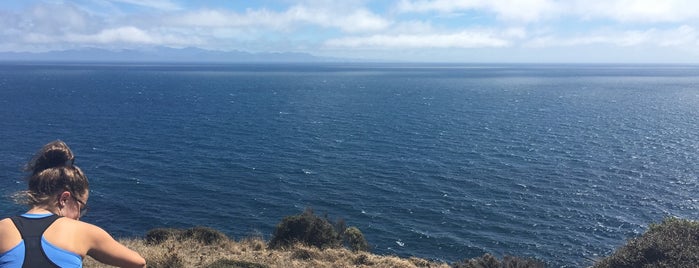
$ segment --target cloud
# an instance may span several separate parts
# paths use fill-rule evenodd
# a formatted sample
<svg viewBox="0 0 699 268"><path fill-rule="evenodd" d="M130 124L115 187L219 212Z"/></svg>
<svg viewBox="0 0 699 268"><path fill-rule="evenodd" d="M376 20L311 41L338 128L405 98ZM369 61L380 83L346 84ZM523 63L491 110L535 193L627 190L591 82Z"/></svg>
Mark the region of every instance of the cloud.
<svg viewBox="0 0 699 268"><path fill-rule="evenodd" d="M102 19L92 16L75 5L69 4L47 4L43 5L38 5L34 6L25 13L17 16L18 20L4 25L7 28L14 28L24 32L48 34L60 34L76 32L87 32L96 30L104 25Z"/></svg>
<svg viewBox="0 0 699 268"><path fill-rule="evenodd" d="M699 33L692 27L687 25L683 25L676 28L662 30L653 28L647 30L610 31L599 33L594 33L562 38L549 35L545 36L536 37L524 43L523 47L539 48L554 47L570 47L596 45L610 45L620 47L643 46L666 47L696 47L699 43Z"/></svg>
<svg viewBox="0 0 699 268"><path fill-rule="evenodd" d="M126 26L128 27L111 28L103 30L93 34L85 34L73 33L62 35L49 35L37 33L27 34L24 38L24 42L35 45L39 44L59 46L71 46L77 44L82 46L89 45L125 45L129 46L138 45L163 45L176 46L191 45L203 43L199 38L193 37L184 38L180 36L156 33L149 32L132 26Z"/></svg>
<svg viewBox="0 0 699 268"><path fill-rule="evenodd" d="M695 47L699 47L699 34L696 29L687 25L683 25L677 28L663 33L659 40L661 40L658 44L664 47L689 46Z"/></svg>
<svg viewBox="0 0 699 268"><path fill-rule="evenodd" d="M487 31L460 31L462 32L437 34L399 34L395 35L387 34L378 34L367 36L338 38L327 40L323 45L328 48L344 48L367 49L385 49L408 48L472 48L495 47L504 47L511 46L512 42L504 38Z"/></svg>
<svg viewBox="0 0 699 268"><path fill-rule="evenodd" d="M157 44L166 43L173 40L167 40L168 38L159 37L135 27L121 27L117 28L107 29L101 31L98 33L89 35L81 34L71 34L61 38L61 41L79 43L107 44L118 43L145 44Z"/></svg>
<svg viewBox="0 0 699 268"><path fill-rule="evenodd" d="M419 13L426 12L454 13L463 11L474 10L482 10L496 14L497 17L504 20L512 20L529 22L530 21L536 21L550 16L556 13L557 6L554 1L546 0L511 0L507 1L471 0L417 0L413 1L409 0L401 0L396 6L397 12L415 12Z"/></svg>
<svg viewBox="0 0 699 268"><path fill-rule="evenodd" d="M175 0L132 0L64 1L42 0L31 4L0 8L0 51L41 51L79 47L128 48L159 46L181 47L190 46L216 50L279 51L294 51L324 54L387 57L409 51L408 55L441 55L449 59L452 52L480 56L483 51L498 52L487 57L534 51L538 53L559 51L557 55L578 54L582 51L604 50L653 52L684 56L683 52L699 51L699 2L684 0L611 0L603 1L561 0L394 0L390 2L317 0L279 1L264 1L244 10L244 3L215 7L202 2L190 2L185 5Z"/></svg>
<svg viewBox="0 0 699 268"><path fill-rule="evenodd" d="M502 0L498 1L478 0L402 0L397 3L395 8L398 12L407 13L423 13L427 12L454 13L465 11L485 11L495 14L500 20L531 22L572 16L579 19L608 19L620 22L643 22L647 23L660 22L678 22L699 19L699 2L692 0L612 0L600 1L578 0L559 1L549 0Z"/></svg>
<svg viewBox="0 0 699 268"><path fill-rule="evenodd" d="M289 21L295 21L306 22L325 27L334 27L346 32L355 32L376 31L384 29L390 25L389 21L365 9L357 9L349 12L338 10L324 10L297 6L286 12L286 17L290 17Z"/></svg>
<svg viewBox="0 0 699 268"><path fill-rule="evenodd" d="M153 9L169 11L178 10L183 9L180 5L174 2L167 0L110 0L110 2L121 3L138 6L142 7L153 8Z"/></svg>
<svg viewBox="0 0 699 268"><path fill-rule="evenodd" d="M202 43L200 39L183 34L173 33L168 33L167 30L151 29L126 24L126 22L107 18L91 14L81 7L71 3L42 3L31 6L20 12L3 12L0 22L0 37L7 48L16 48L26 46L33 49L42 50L50 50L81 46L108 46L106 47L141 45L163 45L180 46L189 44L194 45ZM165 1L146 1L142 4L150 4L155 5L159 2L166 7Z"/></svg>
<svg viewBox="0 0 699 268"><path fill-rule="evenodd" d="M216 9L177 10L179 6L169 1L145 1L115 0L99 4L112 9L118 4L130 4L155 8L168 11L155 13L142 11L115 14L95 13L95 6L82 7L71 3L60 3L56 4L40 3L18 13L5 12L0 20L0 40L15 43L24 42L34 46L43 45L45 49L55 48L59 49L69 46L120 45L124 46L137 45L198 46L213 49L234 49L230 46L240 42L251 42L257 39L270 37L287 36L293 32L307 31L309 26L323 28L331 32L359 33L376 32L387 28L391 22L365 8L354 6L350 9L332 6L330 0L319 6L295 5L277 12L266 8L250 9L238 12L232 10ZM124 11L128 9L121 6L120 10Z"/></svg>
<svg viewBox="0 0 699 268"><path fill-rule="evenodd" d="M699 2L691 0L666 0L662 1L648 0L632 0L596 1L579 1L574 2L570 9L574 11L578 16L585 18L606 18L621 22L644 22L648 23L659 22L678 22L695 19L699 18Z"/></svg>
<svg viewBox="0 0 699 268"><path fill-rule="evenodd" d="M188 12L172 16L165 22L184 27L262 27L275 30L286 30L300 27L304 24L308 24L328 28L336 28L346 32L362 32L383 30L392 23L366 9L355 9L350 11L321 8L315 8L298 5L281 12L272 11L265 9L248 9L243 13L221 10L205 9Z"/></svg>

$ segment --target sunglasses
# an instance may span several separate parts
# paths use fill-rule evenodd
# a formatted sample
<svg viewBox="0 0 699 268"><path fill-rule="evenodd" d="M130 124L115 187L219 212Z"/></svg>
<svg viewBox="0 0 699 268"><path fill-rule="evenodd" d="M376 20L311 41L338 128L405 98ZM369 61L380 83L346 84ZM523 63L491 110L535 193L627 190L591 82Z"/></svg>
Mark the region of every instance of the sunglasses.
<svg viewBox="0 0 699 268"><path fill-rule="evenodd" d="M77 198L73 196L73 198L76 202L80 204L79 209L80 207L79 216L79 217L83 217L88 212L89 208L87 204Z"/></svg>

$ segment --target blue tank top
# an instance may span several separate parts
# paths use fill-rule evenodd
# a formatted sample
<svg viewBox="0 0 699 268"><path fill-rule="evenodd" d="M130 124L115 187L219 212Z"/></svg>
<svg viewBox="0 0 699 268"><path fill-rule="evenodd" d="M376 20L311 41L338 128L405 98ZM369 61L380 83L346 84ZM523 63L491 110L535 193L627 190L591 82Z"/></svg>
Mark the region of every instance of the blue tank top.
<svg viewBox="0 0 699 268"><path fill-rule="evenodd" d="M42 235L41 238L41 247L44 253L49 260L59 267L82 267L82 259L80 255L74 253L60 248L48 242ZM24 264L26 245L23 239L18 245L6 252L0 254L0 268L21 268ZM52 216L54 214L24 214L20 216L29 219L39 219Z"/></svg>

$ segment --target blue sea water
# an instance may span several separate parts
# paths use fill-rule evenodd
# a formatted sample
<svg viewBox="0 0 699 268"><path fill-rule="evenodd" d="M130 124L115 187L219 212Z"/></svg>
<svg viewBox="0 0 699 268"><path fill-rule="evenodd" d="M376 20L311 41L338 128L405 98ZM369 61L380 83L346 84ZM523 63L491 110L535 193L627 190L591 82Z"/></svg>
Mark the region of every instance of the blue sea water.
<svg viewBox="0 0 699 268"><path fill-rule="evenodd" d="M306 207L361 228L375 252L454 262L488 253L539 258L552 266L582 267L609 253L666 216L699 219L699 66L651 65L441 65L419 64L298 64L240 65L72 64L7 63L0 65L0 126L1 210L6 217L24 210L9 197L26 186L20 168L41 145L58 138L67 142L77 155L76 164L85 171L91 182L90 213L83 220L96 224L118 237L143 236L149 228L211 226L237 238L258 234L268 238L282 217L302 212Z"/></svg>

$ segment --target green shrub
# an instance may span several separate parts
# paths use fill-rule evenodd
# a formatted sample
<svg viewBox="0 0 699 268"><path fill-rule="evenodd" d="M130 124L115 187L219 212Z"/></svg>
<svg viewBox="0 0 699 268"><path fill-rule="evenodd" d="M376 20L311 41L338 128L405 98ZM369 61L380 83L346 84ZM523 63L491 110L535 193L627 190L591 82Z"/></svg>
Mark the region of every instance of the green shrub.
<svg viewBox="0 0 699 268"><path fill-rule="evenodd" d="M342 240L331 223L327 219L316 216L311 209L307 209L300 215L289 216L285 217L281 222L277 224L276 228L270 243L270 248L280 248L289 246L295 243L299 243L320 248L337 247L341 244Z"/></svg>
<svg viewBox="0 0 699 268"><path fill-rule="evenodd" d="M227 236L221 232L215 229L207 227L193 227L182 232L181 237L183 239L192 239L206 245L218 244L230 240Z"/></svg>
<svg viewBox="0 0 699 268"><path fill-rule="evenodd" d="M146 242L151 245L157 245L169 239L178 239L176 240L192 239L206 245L216 244L225 241L229 239L226 235L219 231L208 227L194 227L189 229L160 228L156 228L148 231L145 238Z"/></svg>
<svg viewBox="0 0 699 268"><path fill-rule="evenodd" d="M146 243L152 245L156 245L161 243L169 239L174 238L180 237L183 230L179 229L167 228L157 228L147 231L145 239Z"/></svg>
<svg viewBox="0 0 699 268"><path fill-rule="evenodd" d="M646 232L638 238L632 239L609 256L596 263L594 267L599 268L610 267L695 267L699 262L699 222L673 218L668 218L659 224L651 224Z"/></svg>
<svg viewBox="0 0 699 268"><path fill-rule="evenodd" d="M454 264L453 267L456 268L541 268L546 267L544 263L534 259L508 256L505 256L501 262L494 256L486 252L482 257L474 258L462 261Z"/></svg>
<svg viewBox="0 0 699 268"><path fill-rule="evenodd" d="M208 268L268 268L269 266L262 264L255 263L243 261L234 260L226 259L220 259L206 266Z"/></svg>
<svg viewBox="0 0 699 268"><path fill-rule="evenodd" d="M351 250L356 251L368 251L369 246L362 232L356 227L353 226L345 229L343 237L345 242Z"/></svg>
<svg viewBox="0 0 699 268"><path fill-rule="evenodd" d="M369 251L369 246L361 231L356 227L347 227L344 220L340 219L334 223L327 219L327 215L323 217L316 216L311 208L307 208L304 212L298 215L288 216L283 219L276 227L269 245L270 248L275 249L287 247L297 243L301 243L310 246L314 246L320 248L331 248L340 247L344 245L354 251Z"/></svg>

